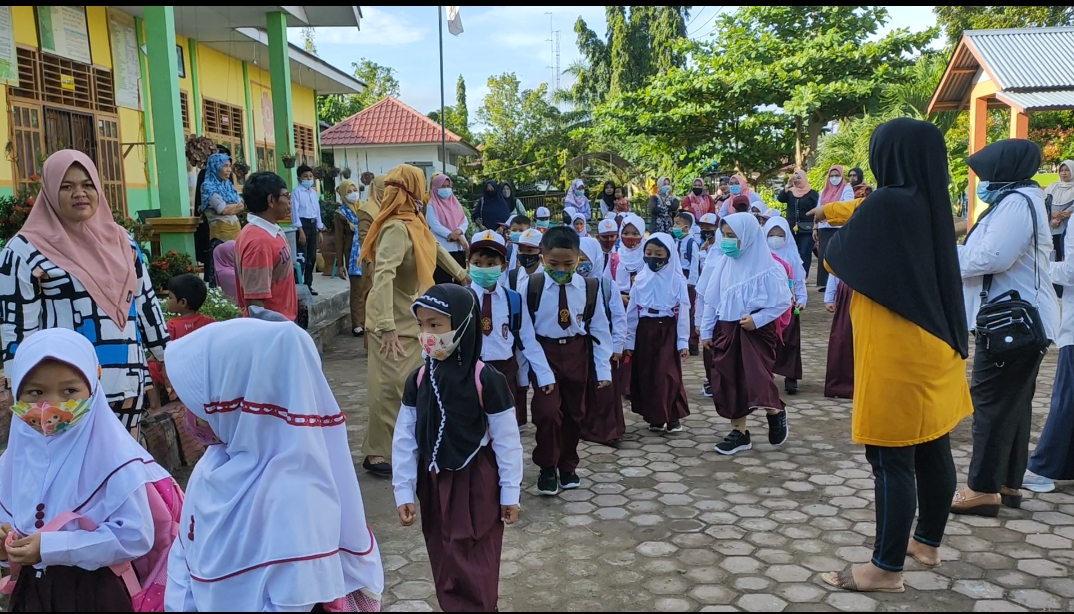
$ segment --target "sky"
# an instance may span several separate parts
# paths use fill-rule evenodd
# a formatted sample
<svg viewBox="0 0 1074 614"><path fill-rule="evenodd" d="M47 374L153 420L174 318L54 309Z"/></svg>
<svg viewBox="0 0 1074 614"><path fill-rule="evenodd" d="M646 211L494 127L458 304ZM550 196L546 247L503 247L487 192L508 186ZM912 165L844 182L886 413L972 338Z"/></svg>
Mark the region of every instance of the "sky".
<svg viewBox="0 0 1074 614"><path fill-rule="evenodd" d="M465 78L470 121L476 124L476 114L488 89L488 77L514 71L525 90L554 80L551 31L559 30L560 69L565 69L579 57L573 23L581 16L593 31L603 37L606 29L603 6L462 6L461 11L464 33L457 37L450 35L444 26L444 89L447 105L454 105L456 81L461 73ZM350 74L352 63L364 58L395 69L400 85L400 100L424 113L440 108L440 90L437 8L432 7L362 6L363 16L360 28L317 28L315 38L318 57ZM919 7L887 6L891 21L879 32L880 37L895 28L906 28L915 32L934 26L935 18L931 6ZM688 35L697 40L709 39L717 14L735 12L737 6L694 6L688 21ZM301 29L290 29L290 42L302 45ZM568 75L560 75L560 87L568 87L574 80Z"/></svg>

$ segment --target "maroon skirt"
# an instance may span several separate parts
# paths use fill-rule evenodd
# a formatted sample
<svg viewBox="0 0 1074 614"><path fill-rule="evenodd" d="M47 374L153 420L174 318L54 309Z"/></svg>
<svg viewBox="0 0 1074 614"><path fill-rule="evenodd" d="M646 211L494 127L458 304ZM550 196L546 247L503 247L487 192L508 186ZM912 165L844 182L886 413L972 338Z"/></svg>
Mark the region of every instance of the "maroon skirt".
<svg viewBox="0 0 1074 614"><path fill-rule="evenodd" d="M800 316L793 313L790 323L783 331L782 340L777 349L777 359L772 371L776 374L789 378L799 380L803 378L803 366L801 354L801 329Z"/></svg>
<svg viewBox="0 0 1074 614"><path fill-rule="evenodd" d="M612 385L604 388L597 388L599 384L592 358L590 362L590 373L586 395L586 414L581 426L581 439L591 442L606 445L621 438L626 430L622 398L619 392L619 380L626 369L621 367L614 360L611 364Z"/></svg>
<svg viewBox="0 0 1074 614"><path fill-rule="evenodd" d="M782 409L784 405L774 380L773 369L776 359L778 339L774 322L748 333L736 322L719 321L714 332L712 358L713 367L710 376L714 404L719 416L732 420L747 417L755 408L769 408Z"/></svg>
<svg viewBox="0 0 1074 614"><path fill-rule="evenodd" d="M102 568L92 571L72 566L49 566L39 578L32 567L24 567L17 580L8 611L13 612L133 612L132 599L122 580L110 568Z"/></svg>
<svg viewBox="0 0 1074 614"><path fill-rule="evenodd" d="M443 612L492 612L497 610L499 574L504 527L501 520L498 466L491 445L486 445L480 450L465 468L457 471L432 472L419 470L416 490L421 512L422 530L425 539L439 604ZM422 457L420 467L428 467L429 461Z"/></svg>
<svg viewBox="0 0 1074 614"><path fill-rule="evenodd" d="M828 347L824 397L852 399L854 387L854 360L852 327L850 313L850 304L853 292L845 283L841 283L837 291L835 312L833 318Z"/></svg>
<svg viewBox="0 0 1074 614"><path fill-rule="evenodd" d="M658 318L640 317L637 327L635 346L637 350L632 357L631 402L632 411L641 416L647 423L660 425L680 421L689 414L689 406L682 379L681 360L677 347L678 337L676 320L670 317Z"/></svg>

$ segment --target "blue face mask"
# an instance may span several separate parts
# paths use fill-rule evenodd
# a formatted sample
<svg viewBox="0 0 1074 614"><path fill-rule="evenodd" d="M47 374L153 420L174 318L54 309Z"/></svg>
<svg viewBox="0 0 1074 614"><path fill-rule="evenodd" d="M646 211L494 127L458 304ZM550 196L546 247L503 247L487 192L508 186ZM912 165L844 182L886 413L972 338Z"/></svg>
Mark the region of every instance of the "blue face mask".
<svg viewBox="0 0 1074 614"><path fill-rule="evenodd" d="M479 286L485 288L492 288L496 286L502 274L502 267L483 267L471 266L469 270L470 276L473 282Z"/></svg>
<svg viewBox="0 0 1074 614"><path fill-rule="evenodd" d="M994 204L995 201L1003 191L1003 188L1011 184L1007 182L993 186L989 181L979 181L976 190L976 194L978 199L988 204Z"/></svg>
<svg viewBox="0 0 1074 614"><path fill-rule="evenodd" d="M550 225L550 221L548 220L538 220L536 224L537 228L548 228Z"/></svg>
<svg viewBox="0 0 1074 614"><path fill-rule="evenodd" d="M584 196L584 190L577 189L573 191L576 196Z"/></svg>
<svg viewBox="0 0 1074 614"><path fill-rule="evenodd" d="M558 270L545 266L545 272L555 283L563 285L568 284L572 280L575 268L568 270Z"/></svg>
<svg viewBox="0 0 1074 614"><path fill-rule="evenodd" d="M588 277L592 270L593 264L590 262L585 262L577 265L576 271L584 277Z"/></svg>
<svg viewBox="0 0 1074 614"><path fill-rule="evenodd" d="M442 199L449 199L452 195L452 188L439 188L437 191L438 196Z"/></svg>
<svg viewBox="0 0 1074 614"><path fill-rule="evenodd" d="M736 259L740 257L742 253L739 246L739 242L737 238L723 238L720 242L721 251L730 258Z"/></svg>
<svg viewBox="0 0 1074 614"><path fill-rule="evenodd" d="M511 241L516 243L520 240L522 232L510 232L510 239Z"/></svg>
<svg viewBox="0 0 1074 614"><path fill-rule="evenodd" d="M667 185L666 185L664 185L660 187L660 193L664 195L665 195L670 192L671 186Z"/></svg>
<svg viewBox="0 0 1074 614"><path fill-rule="evenodd" d="M311 188L315 185L313 180L302 180L301 183L302 187L307 188Z"/></svg>
<svg viewBox="0 0 1074 614"><path fill-rule="evenodd" d="M730 192L734 195L739 195L741 191L741 186L736 184L729 186Z"/></svg>

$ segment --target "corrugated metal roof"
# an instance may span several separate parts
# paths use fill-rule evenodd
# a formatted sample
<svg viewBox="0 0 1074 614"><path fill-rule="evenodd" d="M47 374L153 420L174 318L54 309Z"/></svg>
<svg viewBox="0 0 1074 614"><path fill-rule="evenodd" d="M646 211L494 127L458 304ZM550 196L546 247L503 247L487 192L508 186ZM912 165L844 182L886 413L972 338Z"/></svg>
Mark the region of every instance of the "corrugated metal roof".
<svg viewBox="0 0 1074 614"><path fill-rule="evenodd" d="M1032 28L966 31L965 35L970 43L977 51L1003 91L1028 91L1074 89L1074 62L1069 61L1074 55L1074 27L1056 27L1052 28Z"/></svg>
<svg viewBox="0 0 1074 614"><path fill-rule="evenodd" d="M1074 108L1074 88L1067 90L1032 92L1013 92L1005 91L997 92L996 97L1000 100L1025 112L1053 110L1062 110Z"/></svg>

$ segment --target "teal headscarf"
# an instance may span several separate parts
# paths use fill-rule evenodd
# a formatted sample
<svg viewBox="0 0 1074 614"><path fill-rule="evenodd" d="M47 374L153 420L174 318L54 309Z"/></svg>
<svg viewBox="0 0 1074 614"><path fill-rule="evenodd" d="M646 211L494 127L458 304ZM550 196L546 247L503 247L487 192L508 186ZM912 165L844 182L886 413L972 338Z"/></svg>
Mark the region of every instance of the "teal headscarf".
<svg viewBox="0 0 1074 614"><path fill-rule="evenodd" d="M231 159L227 154L218 153L210 156L207 162L205 177L201 189L202 210L208 207L212 196L217 193L227 205L240 202L240 197L234 185L230 179L220 179L219 175L220 171Z"/></svg>

